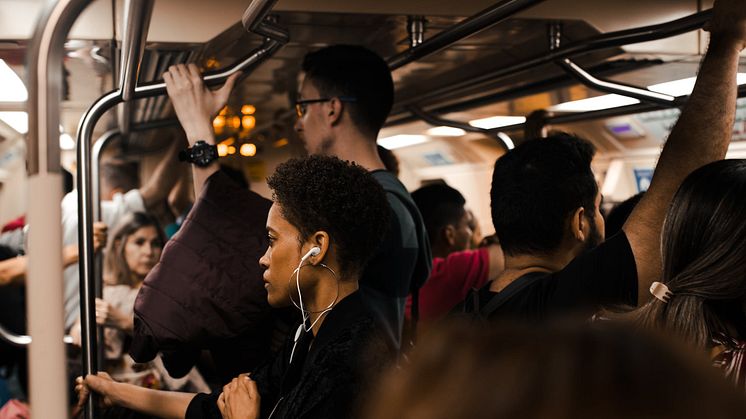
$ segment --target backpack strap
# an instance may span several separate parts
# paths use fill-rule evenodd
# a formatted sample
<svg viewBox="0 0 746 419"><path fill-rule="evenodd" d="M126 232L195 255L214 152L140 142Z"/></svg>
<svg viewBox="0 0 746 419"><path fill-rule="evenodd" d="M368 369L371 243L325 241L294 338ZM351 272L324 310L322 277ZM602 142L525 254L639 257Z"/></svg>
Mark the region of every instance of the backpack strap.
<svg viewBox="0 0 746 419"><path fill-rule="evenodd" d="M539 280L547 276L547 274L543 272L532 272L522 276L515 280L502 290L492 297L486 305L478 310L480 317L487 318L502 306L511 298L518 294L529 286L535 283Z"/></svg>

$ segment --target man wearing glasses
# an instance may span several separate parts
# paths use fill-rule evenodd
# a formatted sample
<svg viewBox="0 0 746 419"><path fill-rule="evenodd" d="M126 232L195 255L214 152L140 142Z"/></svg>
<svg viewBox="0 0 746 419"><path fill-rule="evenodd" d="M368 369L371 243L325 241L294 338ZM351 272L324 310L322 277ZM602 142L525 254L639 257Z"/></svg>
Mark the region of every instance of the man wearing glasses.
<svg viewBox="0 0 746 419"><path fill-rule="evenodd" d="M305 57L302 68L303 76L295 106L298 117L294 127L309 154L329 155L353 162L369 170L386 191L393 214L391 225L383 244L374 258L368 264L360 282L361 292L371 307L381 315L394 341L399 345L404 321L404 303L411 290L419 288L429 275L432 260L427 236L421 216L407 191L394 175L386 171L377 151L376 138L392 107L394 90L391 74L384 60L371 51L359 46L338 45L329 47L310 53ZM215 145L211 119L225 104L236 78L232 76L221 89L210 91L203 85L197 66L173 65L164 76L175 111L186 132L191 147L199 141ZM210 163L194 167L195 190L198 194L203 183L216 169Z"/></svg>
<svg viewBox="0 0 746 419"><path fill-rule="evenodd" d="M391 226L383 245L367 267L360 282L361 291L373 308L384 318L395 341L399 345L404 319L404 303L411 290L417 290L428 277L431 266L430 247L421 216L409 194L395 176L386 170L378 154L376 139L392 107L394 90L391 74L383 59L371 51L359 46L336 45L307 54L302 65L303 77L295 104L298 118L294 127L309 154L330 155L354 162L369 170L386 191L393 214Z"/></svg>

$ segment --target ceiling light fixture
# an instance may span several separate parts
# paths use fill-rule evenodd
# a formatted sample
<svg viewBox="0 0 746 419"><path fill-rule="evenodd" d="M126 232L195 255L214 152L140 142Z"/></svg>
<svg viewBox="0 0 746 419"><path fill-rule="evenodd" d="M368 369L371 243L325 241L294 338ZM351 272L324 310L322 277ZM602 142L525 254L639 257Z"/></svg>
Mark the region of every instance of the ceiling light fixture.
<svg viewBox="0 0 746 419"><path fill-rule="evenodd" d="M434 127L427 130L426 134L431 136L450 137L458 137L466 135L466 131L460 128L447 126L437 126L439 127Z"/></svg>
<svg viewBox="0 0 746 419"><path fill-rule="evenodd" d="M424 135L417 135L401 134L383 138L377 140L377 143L383 147L389 150L411 146L424 143L428 141L428 137Z"/></svg>
<svg viewBox="0 0 746 419"><path fill-rule="evenodd" d="M28 98L28 92L22 80L7 64L4 60L0 59L0 85L3 87L0 90L0 102L25 102Z"/></svg>
<svg viewBox="0 0 746 419"><path fill-rule="evenodd" d="M526 118L521 116L495 116L473 120L468 122L470 125L478 128L487 129L491 129L503 127L511 125L520 124L524 123L526 120Z"/></svg>
<svg viewBox="0 0 746 419"><path fill-rule="evenodd" d="M26 134L28 131L28 116L26 112L18 111L8 111L4 112L0 112L0 119L12 128L21 134Z"/></svg>

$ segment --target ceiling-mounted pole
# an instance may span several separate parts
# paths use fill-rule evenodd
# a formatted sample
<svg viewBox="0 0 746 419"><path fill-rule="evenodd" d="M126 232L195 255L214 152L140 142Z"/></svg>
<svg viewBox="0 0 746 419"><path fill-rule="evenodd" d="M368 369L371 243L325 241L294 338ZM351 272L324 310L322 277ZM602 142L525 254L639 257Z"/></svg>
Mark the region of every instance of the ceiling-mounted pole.
<svg viewBox="0 0 746 419"><path fill-rule="evenodd" d="M426 28L426 20L424 16L418 15L414 15L412 16L408 16L407 21L407 30L409 38L409 42L410 48L415 48L421 45L424 41L425 32Z"/></svg>
<svg viewBox="0 0 746 419"><path fill-rule="evenodd" d="M543 1L544 0L504 0L451 27L440 32L421 44L387 59L389 67L392 71L448 47L456 42L475 34L510 17Z"/></svg>
<svg viewBox="0 0 746 419"><path fill-rule="evenodd" d="M609 48L618 47L626 45L663 39L699 29L712 17L712 10L708 9L679 19L663 23L601 34L591 38L564 45L525 61L521 62L489 72L477 77L434 89L415 97L405 99L398 104L398 110L390 115L392 122L389 126L413 121L418 118L411 116L402 116L406 111L406 106L411 105L427 106L431 108L431 112L441 112L446 106L437 106L433 109L432 103L440 98L450 97L470 88L495 80L512 75L563 59ZM669 106L680 106L680 98L677 101Z"/></svg>
<svg viewBox="0 0 746 419"><path fill-rule="evenodd" d="M27 220L30 226L28 240L28 270L26 278L26 301L28 317L28 331L32 339L29 349L29 395L33 418L68 418L69 403L64 343L62 261L61 249L62 237L60 202L62 198L59 138L60 112L64 43L73 23L89 3L89 0L60 0L48 3L38 22L28 55L29 117L29 131L27 137L27 170L29 177L29 198Z"/></svg>
<svg viewBox="0 0 746 419"><path fill-rule="evenodd" d="M145 49L148 32L154 4L154 0L125 0L124 11L124 29L122 37L119 78L119 84L122 94L123 103L118 112L118 118L120 130L125 138L129 135L131 122L132 108L131 99L138 81L142 59Z"/></svg>

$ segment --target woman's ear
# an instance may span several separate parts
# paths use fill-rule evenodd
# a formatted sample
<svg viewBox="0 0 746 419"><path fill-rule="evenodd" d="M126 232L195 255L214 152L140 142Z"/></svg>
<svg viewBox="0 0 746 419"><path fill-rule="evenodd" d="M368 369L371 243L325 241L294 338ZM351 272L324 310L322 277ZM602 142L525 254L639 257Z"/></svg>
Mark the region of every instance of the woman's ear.
<svg viewBox="0 0 746 419"><path fill-rule="evenodd" d="M309 257L309 263L316 265L322 262L325 258L330 249L331 243L330 238L327 232L323 231L316 231L311 237L308 241L312 247L317 247L321 250L317 255Z"/></svg>

